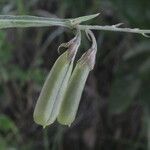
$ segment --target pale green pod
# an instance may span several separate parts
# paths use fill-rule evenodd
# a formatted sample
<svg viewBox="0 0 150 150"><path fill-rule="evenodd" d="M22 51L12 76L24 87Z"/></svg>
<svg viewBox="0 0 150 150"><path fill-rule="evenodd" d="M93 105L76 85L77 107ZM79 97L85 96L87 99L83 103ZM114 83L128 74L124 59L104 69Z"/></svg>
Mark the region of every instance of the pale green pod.
<svg viewBox="0 0 150 150"><path fill-rule="evenodd" d="M59 114L57 118L58 122L64 125L69 125L69 127L74 120L78 109L78 108L82 94L86 81L90 71L93 69L95 62L95 57L97 48L96 41L92 32L90 31L88 31L88 33L91 37L93 41L93 45L92 46L81 58L77 63L75 68L72 74L68 84L67 90L64 96L64 99L61 106Z"/></svg>
<svg viewBox="0 0 150 150"><path fill-rule="evenodd" d="M65 125L72 125L70 124L74 121L75 117L77 111L81 96L86 80L90 71L89 67L86 64L85 66L81 64L77 64L74 70L69 83L65 97L62 103L62 104L58 117L58 122Z"/></svg>
<svg viewBox="0 0 150 150"><path fill-rule="evenodd" d="M63 96L67 88L68 82L72 72L73 66L73 62L71 62L66 73L64 77L61 85L60 86L58 93L58 95L57 95L54 103L53 106L51 113L47 122L47 124L52 124L56 119L58 115L60 108L63 98Z"/></svg>
<svg viewBox="0 0 150 150"><path fill-rule="evenodd" d="M66 47L68 47L68 50L60 56L59 57L52 68L45 82L39 97L36 104L33 116L36 123L43 126L44 127L54 122L59 112L64 92L65 92L67 85L69 79L72 71L74 58L76 54L78 48L80 44L81 35L78 33L75 38L66 44Z"/></svg>

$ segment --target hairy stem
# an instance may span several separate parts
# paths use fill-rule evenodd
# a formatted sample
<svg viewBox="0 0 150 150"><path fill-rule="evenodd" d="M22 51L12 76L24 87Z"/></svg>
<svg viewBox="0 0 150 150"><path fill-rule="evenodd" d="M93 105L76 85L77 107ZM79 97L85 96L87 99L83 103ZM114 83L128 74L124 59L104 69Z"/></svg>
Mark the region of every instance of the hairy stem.
<svg viewBox="0 0 150 150"><path fill-rule="evenodd" d="M88 29L93 30L100 30L109 31L120 32L124 32L133 33L142 34L144 36L149 36L146 34L150 34L150 30L142 30L138 28L132 28L134 29L128 28L119 28L118 26L119 24L115 25L107 26L109 25L104 26L94 25L78 25L78 27L80 30L84 30Z"/></svg>
<svg viewBox="0 0 150 150"><path fill-rule="evenodd" d="M146 37L149 37L150 31L150 30L142 30L138 28L132 28L134 29L128 28L120 28L121 23L115 25L107 26L109 25L104 26L94 25L80 25L80 23L90 20L98 16L100 14L95 14L93 15L83 16L76 18L63 19L55 18L38 17L34 16L15 16L9 15L11 16L5 15L0 15L0 29L9 28L15 28L34 27L39 27L60 26L69 28L73 29L88 30L86 29L95 30L113 31L116 32L124 32L141 34Z"/></svg>

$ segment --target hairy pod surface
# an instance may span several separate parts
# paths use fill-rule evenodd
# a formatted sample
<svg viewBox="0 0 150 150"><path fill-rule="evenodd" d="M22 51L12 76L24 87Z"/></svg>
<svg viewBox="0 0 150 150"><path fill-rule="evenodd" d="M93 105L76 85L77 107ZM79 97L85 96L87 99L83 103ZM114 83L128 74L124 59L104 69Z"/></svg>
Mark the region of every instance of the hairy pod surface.
<svg viewBox="0 0 150 150"><path fill-rule="evenodd" d="M57 118L58 122L64 125L69 125L69 127L74 120L78 109L78 108L82 94L86 81L90 71L93 69L95 62L95 57L97 49L97 46L95 38L92 32L91 31L87 31L90 36L91 36L93 43L91 48L85 53L83 55L78 62L72 74L68 84L67 90L64 96L64 99L61 106L59 114Z"/></svg>
<svg viewBox="0 0 150 150"><path fill-rule="evenodd" d="M65 93L69 78L70 78L73 66L73 61L79 46L80 45L81 35L82 34L78 33L75 38L74 38L65 45L67 48L68 46L68 50L61 55L56 61L49 74L45 82L39 97L36 104L33 116L34 120L37 124L41 125L44 127L53 123L55 120L59 112L64 93Z"/></svg>

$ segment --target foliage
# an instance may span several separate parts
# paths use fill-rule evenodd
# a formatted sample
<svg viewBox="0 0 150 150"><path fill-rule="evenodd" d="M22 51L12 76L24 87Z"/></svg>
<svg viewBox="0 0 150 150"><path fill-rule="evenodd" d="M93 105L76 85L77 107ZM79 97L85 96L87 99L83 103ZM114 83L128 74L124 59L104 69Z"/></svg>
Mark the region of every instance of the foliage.
<svg viewBox="0 0 150 150"><path fill-rule="evenodd" d="M149 91L150 80L149 75L150 77L150 46L149 41L144 41L146 42L139 43L138 46L134 47L124 54L123 59L124 61L119 66L116 72L115 78L117 78L113 81L112 88L112 89L110 97L110 108L112 113L115 112L119 112L119 113L127 109L131 104L133 100L139 100L141 104L150 109L149 96L150 96L148 91Z"/></svg>
<svg viewBox="0 0 150 150"><path fill-rule="evenodd" d="M8 149L13 149L15 150L16 148L16 144L19 137L18 138L19 134L18 130L17 128L13 121L7 116L5 115L0 115L0 133L1 131L0 140L0 148L1 150L5 149L3 150ZM12 139L13 137L13 141Z"/></svg>

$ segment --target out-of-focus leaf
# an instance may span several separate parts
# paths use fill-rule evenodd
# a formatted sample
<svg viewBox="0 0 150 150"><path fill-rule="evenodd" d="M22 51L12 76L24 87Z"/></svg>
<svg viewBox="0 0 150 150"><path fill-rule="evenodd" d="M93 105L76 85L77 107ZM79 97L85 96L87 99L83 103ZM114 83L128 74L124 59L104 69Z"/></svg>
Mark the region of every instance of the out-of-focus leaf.
<svg viewBox="0 0 150 150"><path fill-rule="evenodd" d="M149 27L150 26L150 22L147 22L148 19L149 21L149 15L150 11L149 7L150 5L150 1L148 0L112 0L110 1L114 4L114 8L116 8L120 14L121 12L122 14L122 16L128 20L132 25L136 25Z"/></svg>
<svg viewBox="0 0 150 150"><path fill-rule="evenodd" d="M125 54L123 58L124 58L125 62L126 61L130 59L133 59L138 56L140 56L144 54L147 54L145 55L150 56L150 41L145 41L147 42L143 42L139 44L135 47L131 49Z"/></svg>
<svg viewBox="0 0 150 150"><path fill-rule="evenodd" d="M4 115L0 115L0 130L4 132L12 131L13 133L17 133L18 131L18 130L14 123L8 116Z"/></svg>
<svg viewBox="0 0 150 150"><path fill-rule="evenodd" d="M116 79L113 83L111 89L111 91L109 101L109 111L112 113L120 113L126 110L130 105L137 93L139 89L140 83L141 82L137 79L135 80L133 76L126 76L122 78L116 78Z"/></svg>
<svg viewBox="0 0 150 150"><path fill-rule="evenodd" d="M124 61L122 63L117 69L116 74L115 73L116 78L113 83L109 101L110 111L115 113L119 113L122 112L128 108L128 107L134 99L134 97L140 95L139 97L144 101L141 102L145 104L143 105L148 105L150 104L148 99L150 98L149 92L150 90L150 86L149 88L150 82L150 45L149 41L147 42L143 42L139 44L134 48L133 48L126 53L123 58Z"/></svg>
<svg viewBox="0 0 150 150"><path fill-rule="evenodd" d="M150 82L150 56L149 59L148 59L145 61L144 62L141 66L140 64L139 71L139 75L142 80L146 80Z"/></svg>
<svg viewBox="0 0 150 150"><path fill-rule="evenodd" d="M141 104L150 111L150 80L144 80L141 85L140 88L138 95L138 99L139 98Z"/></svg>
<svg viewBox="0 0 150 150"><path fill-rule="evenodd" d="M0 64L5 64L11 60L12 56L12 52L10 48L10 44L7 42L5 38L6 38L6 36L5 32L0 31Z"/></svg>
<svg viewBox="0 0 150 150"><path fill-rule="evenodd" d="M7 140L8 139L4 139L6 138L0 136L0 150L18 150L10 144Z"/></svg>
<svg viewBox="0 0 150 150"><path fill-rule="evenodd" d="M4 138L0 137L0 150L6 150L6 149L7 145L6 147L7 144Z"/></svg>
<svg viewBox="0 0 150 150"><path fill-rule="evenodd" d="M42 69L36 68L34 69L31 70L31 68L28 72L28 80L32 80L39 84L43 84L45 77L45 76Z"/></svg>

